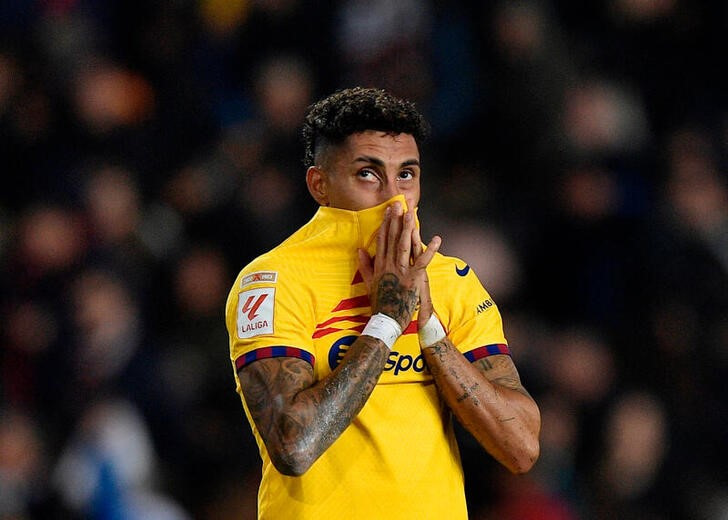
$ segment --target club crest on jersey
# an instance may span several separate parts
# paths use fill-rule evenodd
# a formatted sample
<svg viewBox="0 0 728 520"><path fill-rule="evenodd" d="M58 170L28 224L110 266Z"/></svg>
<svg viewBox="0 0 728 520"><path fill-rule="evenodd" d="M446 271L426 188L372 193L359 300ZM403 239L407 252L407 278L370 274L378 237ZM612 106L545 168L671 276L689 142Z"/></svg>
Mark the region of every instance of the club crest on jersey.
<svg viewBox="0 0 728 520"><path fill-rule="evenodd" d="M240 339L245 339L261 335L273 333L273 321L275 288L267 288L252 289L239 293L237 309L237 334Z"/></svg>
<svg viewBox="0 0 728 520"><path fill-rule="evenodd" d="M275 283L277 280L277 272L269 271L258 271L245 276L241 280L241 287L254 283L260 282Z"/></svg>

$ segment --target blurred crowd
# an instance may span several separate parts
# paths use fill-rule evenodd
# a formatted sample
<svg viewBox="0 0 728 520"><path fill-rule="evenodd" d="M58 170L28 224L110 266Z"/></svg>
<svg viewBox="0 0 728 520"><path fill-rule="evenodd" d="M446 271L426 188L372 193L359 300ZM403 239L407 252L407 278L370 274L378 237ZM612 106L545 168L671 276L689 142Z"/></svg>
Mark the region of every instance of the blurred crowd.
<svg viewBox="0 0 728 520"><path fill-rule="evenodd" d="M423 199L419 211L425 237L443 235L443 252L466 259L498 302L516 364L543 414L542 456L530 475L511 477L459 430L471 518L511 520L634 519L728 519L728 85L724 76L728 6L720 1L648 0L449 2L438 0L7 0L0 7L0 519L253 519L261 464L234 385L222 312L228 289L240 268L303 224L316 209L305 189L300 128L307 105L338 88L356 85L383 87L415 101L433 128L424 151Z"/></svg>

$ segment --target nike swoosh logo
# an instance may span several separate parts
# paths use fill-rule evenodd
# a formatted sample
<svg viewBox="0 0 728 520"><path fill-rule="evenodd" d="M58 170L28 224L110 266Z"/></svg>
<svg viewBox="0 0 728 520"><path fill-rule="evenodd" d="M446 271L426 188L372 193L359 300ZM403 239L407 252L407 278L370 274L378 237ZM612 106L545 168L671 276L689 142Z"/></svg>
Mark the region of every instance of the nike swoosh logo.
<svg viewBox="0 0 728 520"><path fill-rule="evenodd" d="M467 275L470 269L470 265L467 265L461 269L457 267L457 264L455 267L456 272L459 276L463 277Z"/></svg>

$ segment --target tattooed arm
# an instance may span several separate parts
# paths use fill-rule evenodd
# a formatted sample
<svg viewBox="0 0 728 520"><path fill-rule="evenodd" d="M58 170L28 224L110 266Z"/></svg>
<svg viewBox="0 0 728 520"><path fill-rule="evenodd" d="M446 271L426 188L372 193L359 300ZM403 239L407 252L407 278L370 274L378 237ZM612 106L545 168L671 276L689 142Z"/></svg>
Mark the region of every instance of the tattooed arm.
<svg viewBox="0 0 728 520"><path fill-rule="evenodd" d="M386 362L389 350L380 340L367 336L360 336L353 344L339 365L329 376L314 384L313 369L309 363L299 359L287 357L258 360L242 368L239 373L241 385L248 408L276 469L285 475L298 476L304 473L315 461L340 435L362 408L374 388Z"/></svg>
<svg viewBox="0 0 728 520"><path fill-rule="evenodd" d="M535 402L522 385L518 372L510 356L506 355L493 355L479 360L471 364L446 337L422 349L423 355L440 393L459 421L492 456L514 473L524 473L533 466L539 455L540 412ZM428 280L425 275L420 286L421 304L418 320L419 329L425 325L433 312ZM413 234L414 257L424 254L419 233L416 229Z"/></svg>
<svg viewBox="0 0 728 520"><path fill-rule="evenodd" d="M288 357L259 360L243 367L239 372L240 383L247 406L276 469L286 475L297 476L303 474L342 433L360 411L371 394L383 370L390 351L382 341L371 336L361 335L351 346L337 368L325 378L315 383L312 367L305 361ZM439 238L431 243L432 254L421 256L415 264L410 264L410 245L414 220L412 216L403 219L401 205L397 202L392 209L388 209L377 237L377 256L373 263L366 253L360 251L360 270L369 287L373 314L383 313L395 319L402 330L408 325L419 299L420 279L438 247Z"/></svg>
<svg viewBox="0 0 728 520"><path fill-rule="evenodd" d="M431 346L423 349L424 357L441 394L459 421L493 457L515 474L528 471L538 458L539 446L540 415L537 405L522 385L516 368L508 355L495 355L479 360L472 364L455 348L447 337Z"/></svg>

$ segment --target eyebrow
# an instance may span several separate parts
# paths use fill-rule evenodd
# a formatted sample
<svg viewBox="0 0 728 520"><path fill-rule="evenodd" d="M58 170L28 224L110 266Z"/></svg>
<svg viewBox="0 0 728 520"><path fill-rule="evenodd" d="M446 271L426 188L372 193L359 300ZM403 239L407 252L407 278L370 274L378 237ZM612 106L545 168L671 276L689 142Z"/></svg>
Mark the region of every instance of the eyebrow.
<svg viewBox="0 0 728 520"><path fill-rule="evenodd" d="M354 159L353 163L362 162L374 164L381 167L385 167L385 163L380 159L376 157L368 156L360 156ZM420 164L419 159L409 159L401 163L399 167L412 166L419 166Z"/></svg>

